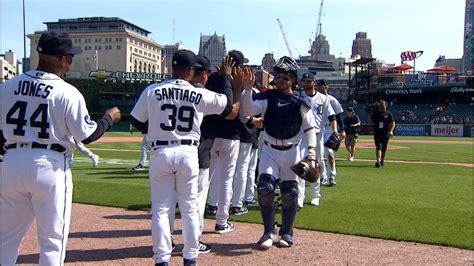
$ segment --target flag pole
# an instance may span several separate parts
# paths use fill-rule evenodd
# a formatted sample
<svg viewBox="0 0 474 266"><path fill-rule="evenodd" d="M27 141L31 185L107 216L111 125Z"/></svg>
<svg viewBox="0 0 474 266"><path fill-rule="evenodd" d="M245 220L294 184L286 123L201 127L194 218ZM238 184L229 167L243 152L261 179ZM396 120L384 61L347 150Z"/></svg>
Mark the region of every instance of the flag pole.
<svg viewBox="0 0 474 266"><path fill-rule="evenodd" d="M98 70L99 60L98 54L98 50L96 50L95 53L95 57L96 61L95 59L96 63L96 72Z"/></svg>

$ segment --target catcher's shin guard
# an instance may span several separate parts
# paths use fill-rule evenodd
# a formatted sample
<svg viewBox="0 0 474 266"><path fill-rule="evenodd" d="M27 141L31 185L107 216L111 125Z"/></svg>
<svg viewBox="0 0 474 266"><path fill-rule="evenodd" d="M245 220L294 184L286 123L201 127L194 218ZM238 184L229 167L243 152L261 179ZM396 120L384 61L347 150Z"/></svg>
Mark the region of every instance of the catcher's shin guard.
<svg viewBox="0 0 474 266"><path fill-rule="evenodd" d="M267 174L261 174L259 177L259 181L257 185L258 202L261 209L262 219L263 220L265 233L272 233L274 228L275 209L274 200L274 192L277 185L277 181L275 177L271 175Z"/></svg>
<svg viewBox="0 0 474 266"><path fill-rule="evenodd" d="M282 197L282 225L279 234L282 235L287 234L291 236L293 235L293 230L292 230L295 219L297 208L298 185L297 181L281 181L280 186Z"/></svg>

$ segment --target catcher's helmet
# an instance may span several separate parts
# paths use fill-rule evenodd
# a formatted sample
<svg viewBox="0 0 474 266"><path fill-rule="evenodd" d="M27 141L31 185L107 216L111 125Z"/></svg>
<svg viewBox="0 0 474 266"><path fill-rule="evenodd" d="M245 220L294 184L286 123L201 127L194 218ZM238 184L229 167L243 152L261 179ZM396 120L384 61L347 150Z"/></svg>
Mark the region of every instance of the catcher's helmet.
<svg viewBox="0 0 474 266"><path fill-rule="evenodd" d="M287 56L282 56L276 63L273 67L273 71L275 74L280 73L287 73L295 77L297 76L297 70L299 67L295 60L294 59Z"/></svg>

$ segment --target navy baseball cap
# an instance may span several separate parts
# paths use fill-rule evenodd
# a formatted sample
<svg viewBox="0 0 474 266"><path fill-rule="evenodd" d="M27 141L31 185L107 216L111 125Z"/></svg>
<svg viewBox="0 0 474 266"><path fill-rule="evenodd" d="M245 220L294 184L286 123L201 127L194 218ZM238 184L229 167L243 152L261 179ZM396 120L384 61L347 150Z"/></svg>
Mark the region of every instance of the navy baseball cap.
<svg viewBox="0 0 474 266"><path fill-rule="evenodd" d="M248 59L246 59L241 51L236 50L232 50L228 52L228 54L231 58L232 56L233 61L234 61L236 66L242 65L249 62Z"/></svg>
<svg viewBox="0 0 474 266"><path fill-rule="evenodd" d="M328 83L326 79L320 79L317 81L317 85L328 85Z"/></svg>
<svg viewBox="0 0 474 266"><path fill-rule="evenodd" d="M72 39L70 38L68 33L64 32L57 33L57 32L52 31L50 32L46 32L42 34L38 42L37 48L37 52L44 54L51 55L69 55L69 54L73 55L81 53L82 49L79 47L72 45Z"/></svg>
<svg viewBox="0 0 474 266"><path fill-rule="evenodd" d="M304 73L302 76L301 80L314 80L314 74L313 74L309 72L308 73Z"/></svg>
<svg viewBox="0 0 474 266"><path fill-rule="evenodd" d="M201 55L197 55L196 58L196 68L202 70L209 72L210 72L211 64L210 60L205 56Z"/></svg>
<svg viewBox="0 0 474 266"><path fill-rule="evenodd" d="M197 64L196 59L196 55L192 51L184 49L175 52L172 58L172 64L173 66L190 67L198 67L201 66Z"/></svg>

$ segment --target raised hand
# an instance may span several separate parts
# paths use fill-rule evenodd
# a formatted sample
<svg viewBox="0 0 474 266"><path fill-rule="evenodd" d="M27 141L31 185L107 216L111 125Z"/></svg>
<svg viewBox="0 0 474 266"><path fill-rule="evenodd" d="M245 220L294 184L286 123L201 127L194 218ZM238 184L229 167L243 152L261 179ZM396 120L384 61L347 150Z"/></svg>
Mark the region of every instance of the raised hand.
<svg viewBox="0 0 474 266"><path fill-rule="evenodd" d="M235 66L235 63L231 57L227 55L222 60L222 61L221 65L216 67L218 72L223 75L225 74L230 75L232 75L232 71L234 66Z"/></svg>
<svg viewBox="0 0 474 266"><path fill-rule="evenodd" d="M255 76L253 72L249 67L245 67L243 71L243 86L245 90L251 90L255 82Z"/></svg>
<svg viewBox="0 0 474 266"><path fill-rule="evenodd" d="M232 78L231 82L234 89L239 91L242 90L243 84L243 69L240 67L234 67L232 70Z"/></svg>

